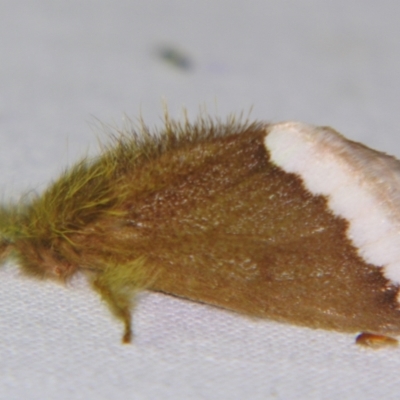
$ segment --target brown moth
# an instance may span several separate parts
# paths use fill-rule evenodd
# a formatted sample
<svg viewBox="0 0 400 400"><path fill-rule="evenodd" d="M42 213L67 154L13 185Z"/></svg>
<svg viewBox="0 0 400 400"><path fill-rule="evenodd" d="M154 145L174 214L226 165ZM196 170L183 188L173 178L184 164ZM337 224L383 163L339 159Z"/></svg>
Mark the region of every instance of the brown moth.
<svg viewBox="0 0 400 400"><path fill-rule="evenodd" d="M151 133L145 128L121 134L94 159L85 159L66 171L41 195L14 205L3 205L0 214L1 252L3 260L10 255L29 275L66 281L77 272L84 273L115 315L126 324L122 342L131 341L131 315L137 292L146 289L165 293L231 310L248 315L312 327L349 332L373 332L380 335L396 335L400 333L399 287L400 281L400 161L347 139L332 129L291 122L277 124L237 122L233 119L224 124L203 118L192 124L187 121L181 124L167 119L162 131Z"/></svg>

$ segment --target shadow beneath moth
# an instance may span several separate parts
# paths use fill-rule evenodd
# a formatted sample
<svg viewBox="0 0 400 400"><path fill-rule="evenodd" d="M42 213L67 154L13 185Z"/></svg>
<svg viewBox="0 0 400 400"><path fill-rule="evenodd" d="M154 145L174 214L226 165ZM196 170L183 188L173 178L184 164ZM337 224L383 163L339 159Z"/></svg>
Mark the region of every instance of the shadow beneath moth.
<svg viewBox="0 0 400 400"><path fill-rule="evenodd" d="M379 344L394 343L385 336L400 334L399 286L400 282L400 161L347 139L331 129L292 122L274 124L238 122L232 119L223 124L204 117L192 124L187 121L180 123L166 119L164 128L152 134L145 128L115 136L98 157L83 160L68 170L39 197L10 206L5 205L0 209L1 252L3 261L10 256L31 276L67 281L76 272L84 273L112 311L125 325L123 343L131 342L131 315L137 292L145 289L161 292L235 311L243 314L306 326L348 332L374 332L358 342L367 344L377 336Z"/></svg>

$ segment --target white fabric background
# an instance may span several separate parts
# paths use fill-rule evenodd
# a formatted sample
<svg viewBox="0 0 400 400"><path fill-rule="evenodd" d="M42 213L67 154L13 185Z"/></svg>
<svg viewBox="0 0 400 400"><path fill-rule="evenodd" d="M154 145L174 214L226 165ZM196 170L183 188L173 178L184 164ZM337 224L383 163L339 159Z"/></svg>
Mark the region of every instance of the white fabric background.
<svg viewBox="0 0 400 400"><path fill-rule="evenodd" d="M253 118L275 121L291 119L332 126L348 136L400 157L398 114L400 91L399 3L394 1L354 0L209 0L201 1L165 0L105 1L3 0L0 4L0 183L2 198L14 198L31 188L41 191L65 167L84 155L95 153L97 146L96 119L121 126L124 112L133 119L141 113L150 126L160 125L163 99L167 101L172 116L179 117L183 105L194 118L202 104L212 113L223 117L232 112L253 109ZM20 278L16 265L9 263L0 270L0 399L286 399L398 399L400 395L400 350L367 351L354 346L354 336L289 326L267 321L256 321L205 306L157 294L144 294L134 317L135 343L131 346L120 345L122 328L82 279L76 279L67 287ZM157 48L164 45L175 46L191 59L194 68L184 71L169 65L160 58Z"/></svg>

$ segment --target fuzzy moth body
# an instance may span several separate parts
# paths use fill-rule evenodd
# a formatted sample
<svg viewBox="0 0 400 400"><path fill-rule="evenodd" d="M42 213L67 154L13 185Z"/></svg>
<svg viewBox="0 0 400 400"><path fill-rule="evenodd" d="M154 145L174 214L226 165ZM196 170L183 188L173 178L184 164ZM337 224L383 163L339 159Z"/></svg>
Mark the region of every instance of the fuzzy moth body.
<svg viewBox="0 0 400 400"><path fill-rule="evenodd" d="M77 272L85 274L116 316L125 323L124 342L131 341L131 315L136 292L145 289L162 292L253 316L313 327L349 332L374 332L379 335L400 335L400 317L398 287L400 283L400 203L400 161L347 139L331 129L296 123L267 124L261 123L215 123L208 119L180 124L167 119L163 130L152 135L144 127L140 133L130 132L120 136L96 158L82 161L67 171L40 196L12 206L4 205L0 211L1 252L4 259L10 255L29 275L66 281Z"/></svg>

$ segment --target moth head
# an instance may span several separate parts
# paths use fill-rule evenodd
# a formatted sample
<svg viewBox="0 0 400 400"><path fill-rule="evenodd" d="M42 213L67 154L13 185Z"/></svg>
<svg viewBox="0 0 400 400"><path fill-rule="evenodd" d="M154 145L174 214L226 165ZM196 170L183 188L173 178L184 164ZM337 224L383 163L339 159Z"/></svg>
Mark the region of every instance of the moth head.
<svg viewBox="0 0 400 400"><path fill-rule="evenodd" d="M63 253L60 248L53 243L45 243L32 239L19 239L13 246L13 253L19 262L24 273L42 279L52 279L64 282L68 280L76 271L77 267L75 263L68 259Z"/></svg>
<svg viewBox="0 0 400 400"><path fill-rule="evenodd" d="M75 245L71 240L66 232L73 230L64 217L62 205L66 203L64 196L53 198L49 192L40 197L35 194L25 196L19 203L0 205L0 263L9 256L15 260L25 274L42 279L52 279L65 282L76 272L78 265L78 256Z"/></svg>

